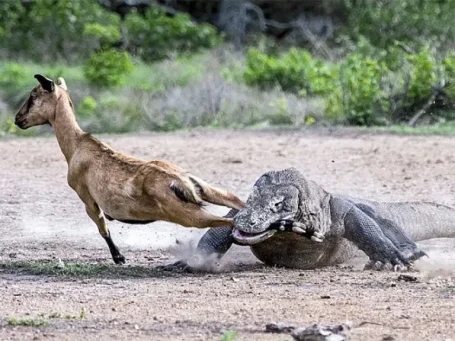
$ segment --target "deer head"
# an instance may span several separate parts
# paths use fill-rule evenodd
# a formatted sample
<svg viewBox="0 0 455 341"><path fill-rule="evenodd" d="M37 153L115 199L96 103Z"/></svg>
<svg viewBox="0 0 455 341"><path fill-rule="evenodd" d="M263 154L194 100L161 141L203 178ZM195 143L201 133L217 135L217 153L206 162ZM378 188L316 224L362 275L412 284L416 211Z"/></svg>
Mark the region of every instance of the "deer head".
<svg viewBox="0 0 455 341"><path fill-rule="evenodd" d="M63 78L58 78L56 85L53 80L38 74L33 76L39 81L40 85L36 86L31 92L29 96L16 115L15 119L15 123L19 128L24 129L35 126L47 124L51 124L55 119L57 105L62 96L63 95L68 97L66 84Z"/></svg>

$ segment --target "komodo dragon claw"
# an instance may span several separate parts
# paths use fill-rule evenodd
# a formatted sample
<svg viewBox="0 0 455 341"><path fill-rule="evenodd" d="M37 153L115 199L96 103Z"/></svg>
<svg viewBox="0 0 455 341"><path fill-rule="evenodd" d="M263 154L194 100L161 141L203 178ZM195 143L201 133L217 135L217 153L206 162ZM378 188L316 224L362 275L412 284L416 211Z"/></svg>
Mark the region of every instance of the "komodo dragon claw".
<svg viewBox="0 0 455 341"><path fill-rule="evenodd" d="M319 232L314 230L314 228L307 228L305 224L291 220L282 220L271 224L270 229L276 229L283 232L293 232L302 235L315 242L322 242L324 238L323 234Z"/></svg>

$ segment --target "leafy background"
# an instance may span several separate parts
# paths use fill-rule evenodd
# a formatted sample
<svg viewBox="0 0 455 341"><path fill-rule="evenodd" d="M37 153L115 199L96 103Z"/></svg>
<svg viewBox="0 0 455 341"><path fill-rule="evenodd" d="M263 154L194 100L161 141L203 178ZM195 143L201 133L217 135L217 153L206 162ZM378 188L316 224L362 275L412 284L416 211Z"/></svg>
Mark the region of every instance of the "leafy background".
<svg viewBox="0 0 455 341"><path fill-rule="evenodd" d="M41 73L52 78L62 76L66 79L81 127L93 132L167 131L196 127L225 127L234 128L280 126L303 127L313 124L398 127L435 127L450 132L454 118L455 91L452 85L455 74L454 29L451 16L455 11L455 0L390 0L340 0L311 2L303 9L284 6L278 10L276 1L221 0L208 2L194 1L141 1L43 0L37 1L7 0L0 3L0 134L37 134L45 132L47 128L19 131L13 124L14 114L35 84L34 73Z"/></svg>

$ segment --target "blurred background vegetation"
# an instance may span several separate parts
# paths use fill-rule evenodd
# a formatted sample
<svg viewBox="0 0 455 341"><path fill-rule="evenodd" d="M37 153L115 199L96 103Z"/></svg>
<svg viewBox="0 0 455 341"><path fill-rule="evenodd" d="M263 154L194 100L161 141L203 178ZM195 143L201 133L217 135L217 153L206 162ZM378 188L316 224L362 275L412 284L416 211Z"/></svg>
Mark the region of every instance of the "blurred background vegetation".
<svg viewBox="0 0 455 341"><path fill-rule="evenodd" d="M455 26L452 18L455 11L455 0L303 0L297 1L261 0L1 0L0 5L0 134L35 134L47 129L19 132L13 123L14 114L35 84L34 73L40 73L52 78L62 76L66 79L81 127L92 132L168 131L193 127L226 127L233 128L278 126L303 127L313 124L397 127L406 132L417 126L452 132L455 120Z"/></svg>

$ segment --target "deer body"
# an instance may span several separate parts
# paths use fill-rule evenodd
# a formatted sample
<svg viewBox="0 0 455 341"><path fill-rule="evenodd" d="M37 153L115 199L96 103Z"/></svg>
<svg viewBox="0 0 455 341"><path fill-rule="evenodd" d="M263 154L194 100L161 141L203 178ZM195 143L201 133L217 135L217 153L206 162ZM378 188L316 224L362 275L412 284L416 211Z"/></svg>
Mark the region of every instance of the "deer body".
<svg viewBox="0 0 455 341"><path fill-rule="evenodd" d="M195 227L202 228L232 225L232 219L214 216L201 208L203 201L234 208L241 208L245 204L234 195L223 190L215 188L177 166L165 161L146 161L119 153L82 130L76 121L71 100L68 94L64 80L59 78L57 85L51 80L39 75L35 75L41 84L33 89L29 98L16 115L16 124L23 129L42 124L50 124L54 129L57 140L68 164L68 183L85 205L87 214L97 225L100 235L106 240L115 263L124 263L125 259L112 240L104 218L130 223L142 224L160 220L176 223L186 227Z"/></svg>

